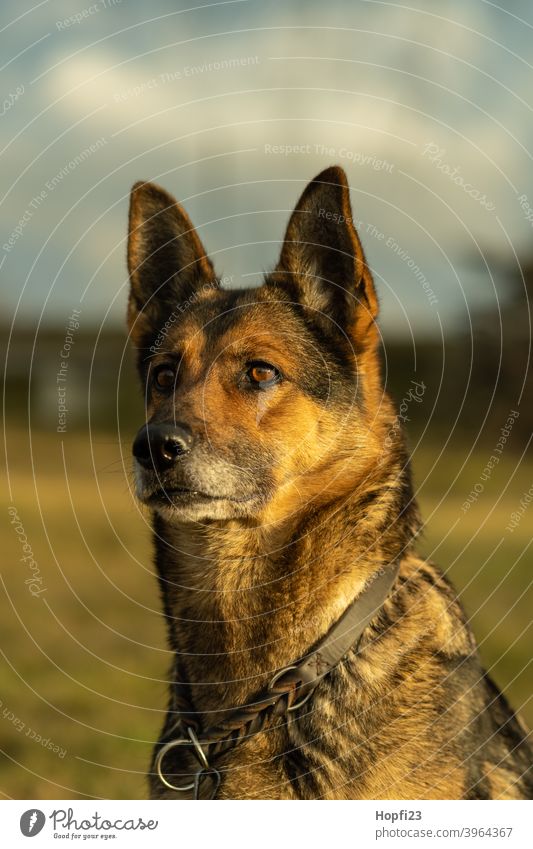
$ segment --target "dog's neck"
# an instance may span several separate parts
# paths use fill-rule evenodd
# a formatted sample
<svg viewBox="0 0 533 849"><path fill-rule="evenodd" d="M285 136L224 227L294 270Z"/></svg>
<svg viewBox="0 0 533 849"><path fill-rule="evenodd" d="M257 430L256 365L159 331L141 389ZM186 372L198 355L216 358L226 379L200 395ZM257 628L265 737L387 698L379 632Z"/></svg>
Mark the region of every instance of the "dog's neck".
<svg viewBox="0 0 533 849"><path fill-rule="evenodd" d="M371 576L385 564L405 555L417 530L417 512L412 496L408 466L399 462L396 468L362 493L355 492L316 509L310 517L309 512L280 523L266 532L264 528L239 520L224 522L170 524L157 517L154 526L158 569L171 649L176 655L176 667L189 684L195 709L207 714L216 707L237 707L263 687L276 671L300 658L332 625L359 594Z"/></svg>

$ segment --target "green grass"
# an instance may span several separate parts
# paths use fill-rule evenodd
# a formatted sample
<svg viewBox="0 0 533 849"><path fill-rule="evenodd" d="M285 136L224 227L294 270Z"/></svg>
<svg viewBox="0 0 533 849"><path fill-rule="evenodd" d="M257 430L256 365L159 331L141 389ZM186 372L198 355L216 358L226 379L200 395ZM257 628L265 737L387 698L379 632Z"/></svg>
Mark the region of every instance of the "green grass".
<svg viewBox="0 0 533 849"><path fill-rule="evenodd" d="M131 497L117 442L98 434L91 449L85 435L64 435L64 460L60 434L32 434L31 448L27 434L9 432L7 457L12 496L4 505L3 553L1 575L6 594L2 624L2 682L0 714L0 746L5 753L0 782L4 795L15 798L145 798L144 774L162 719L166 696L164 680L169 663L156 581L152 569L148 523ZM464 515L460 504L481 475L489 452L475 453L460 472L466 452L456 448L434 464L439 450L434 444L414 453L414 469L423 514L427 522L420 549L447 571L460 592L481 647L483 662L529 724L533 719L527 683L529 609L525 592L530 580L530 517L527 512L512 535L504 529L522 494L532 485L531 467L521 464L515 471L516 457L504 455L478 502ZM47 590L38 598L32 597L25 582L31 571L21 560L21 547L6 509L15 504ZM63 758L26 736L28 728L67 752ZM125 464L129 468L129 443L124 444Z"/></svg>

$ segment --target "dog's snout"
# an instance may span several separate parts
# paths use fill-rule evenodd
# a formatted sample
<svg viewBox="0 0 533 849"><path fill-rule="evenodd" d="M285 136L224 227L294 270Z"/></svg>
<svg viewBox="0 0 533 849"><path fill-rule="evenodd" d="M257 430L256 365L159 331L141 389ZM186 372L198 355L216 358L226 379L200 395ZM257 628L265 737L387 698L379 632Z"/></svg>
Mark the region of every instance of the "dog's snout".
<svg viewBox="0 0 533 849"><path fill-rule="evenodd" d="M175 462L176 458L188 452L192 446L193 438L191 431L185 424L147 424L139 431L134 441L132 449L133 455L144 468L151 468L162 469L170 467Z"/></svg>

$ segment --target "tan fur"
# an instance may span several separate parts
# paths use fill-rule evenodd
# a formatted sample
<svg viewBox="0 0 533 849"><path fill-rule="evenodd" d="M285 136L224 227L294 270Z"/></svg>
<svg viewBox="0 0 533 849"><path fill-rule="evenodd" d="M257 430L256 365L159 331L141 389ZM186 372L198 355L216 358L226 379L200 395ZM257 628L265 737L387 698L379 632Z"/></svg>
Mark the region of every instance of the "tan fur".
<svg viewBox="0 0 533 849"><path fill-rule="evenodd" d="M204 730L217 722L221 712L249 703L279 670L301 658L325 634L383 566L398 560L401 569L393 590L364 632L360 644L319 685L309 703L294 715L274 718L268 727L216 761L223 774L219 798L437 799L458 798L526 798L531 792L525 773L532 756L522 728L480 665L474 640L453 590L435 566L417 557L415 547L419 521L411 486L407 454L393 404L382 390L376 292L352 218L346 176L332 167L307 186L290 220L277 269L257 291L228 293L211 286L214 271L186 214L165 192L149 184L138 184L131 199L129 264L132 286L128 320L146 387L148 422L183 424L194 435L193 448L162 476L164 486L207 493L206 500L174 503L171 496L154 510L154 542L171 648L176 657L171 683L185 682ZM283 378L266 389L251 389L245 378L250 361L272 363ZM177 369L173 392L158 393L150 379L154 367L167 362ZM155 352L150 351L173 304L189 305ZM155 474L147 470L137 476L140 498L152 494ZM151 775L151 794L159 798L180 798ZM175 723L172 698L163 740ZM176 770L187 760L183 750L173 750Z"/></svg>

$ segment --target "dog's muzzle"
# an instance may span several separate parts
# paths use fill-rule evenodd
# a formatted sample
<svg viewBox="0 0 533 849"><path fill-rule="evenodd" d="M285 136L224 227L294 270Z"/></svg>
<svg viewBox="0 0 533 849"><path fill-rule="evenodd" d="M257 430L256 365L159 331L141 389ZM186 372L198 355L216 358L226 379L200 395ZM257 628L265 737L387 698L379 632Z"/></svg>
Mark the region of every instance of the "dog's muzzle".
<svg viewBox="0 0 533 849"><path fill-rule="evenodd" d="M189 452L193 444L193 436L191 431L185 424L147 424L140 429L133 443L132 451L135 458L143 468L161 471L171 468L179 457Z"/></svg>

